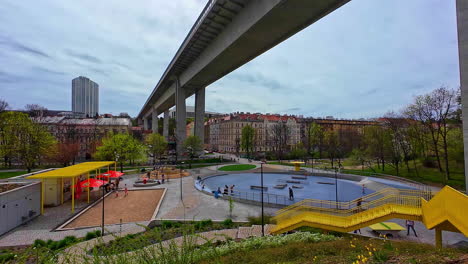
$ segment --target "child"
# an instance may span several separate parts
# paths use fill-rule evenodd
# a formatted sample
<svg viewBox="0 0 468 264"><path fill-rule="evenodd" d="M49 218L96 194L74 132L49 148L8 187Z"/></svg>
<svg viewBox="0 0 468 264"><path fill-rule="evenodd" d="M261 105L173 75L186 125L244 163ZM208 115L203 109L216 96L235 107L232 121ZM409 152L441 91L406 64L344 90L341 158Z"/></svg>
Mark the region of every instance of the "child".
<svg viewBox="0 0 468 264"><path fill-rule="evenodd" d="M124 196L125 198L128 194L128 189L126 184L125 185L124 192Z"/></svg>

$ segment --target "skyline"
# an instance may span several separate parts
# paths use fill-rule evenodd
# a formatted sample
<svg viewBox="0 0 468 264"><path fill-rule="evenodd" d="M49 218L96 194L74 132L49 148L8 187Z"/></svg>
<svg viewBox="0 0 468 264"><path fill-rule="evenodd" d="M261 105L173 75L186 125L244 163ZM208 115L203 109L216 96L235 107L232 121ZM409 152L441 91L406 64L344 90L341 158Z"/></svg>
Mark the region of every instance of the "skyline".
<svg viewBox="0 0 468 264"><path fill-rule="evenodd" d="M253 112L291 114L317 117L330 115L339 118L368 118L381 116L390 110L396 110L412 101L413 96L428 92L442 85L458 89L459 81L455 2L441 0L387 1L354 0L306 29L211 85L207 89L206 110L216 112ZM8 1L0 5L0 47L0 59L10 66L0 70L0 97L8 101L14 109L20 108L29 103L38 103L50 109L71 110L71 80L81 74L101 84L100 107L106 113L128 112L132 117L138 113L204 5L205 1L181 1L153 3L149 2L140 6L114 6L86 1L62 6L60 2L51 0L32 9L33 4ZM193 105L193 98L189 98L186 105ZM90 11L84 15L80 10Z"/></svg>

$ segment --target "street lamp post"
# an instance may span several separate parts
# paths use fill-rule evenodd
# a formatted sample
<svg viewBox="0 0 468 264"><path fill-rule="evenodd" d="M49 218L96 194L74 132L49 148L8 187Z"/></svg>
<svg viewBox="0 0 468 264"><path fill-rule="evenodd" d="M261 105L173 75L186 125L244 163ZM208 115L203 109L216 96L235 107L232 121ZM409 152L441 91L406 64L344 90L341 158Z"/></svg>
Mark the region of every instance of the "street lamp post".
<svg viewBox="0 0 468 264"><path fill-rule="evenodd" d="M105 194L106 184L100 186L102 186L102 224L101 237L104 236L104 209L105 201L104 203ZM88 183L89 185L89 182Z"/></svg>
<svg viewBox="0 0 468 264"><path fill-rule="evenodd" d="M338 170L335 166L335 195L336 207L338 210L338 195L337 180L337 174Z"/></svg>
<svg viewBox="0 0 468 264"><path fill-rule="evenodd" d="M182 160L181 164L179 176L180 176L180 197L181 201L183 200L182 185L182 168L184 163Z"/></svg>
<svg viewBox="0 0 468 264"><path fill-rule="evenodd" d="M262 236L266 235L264 233L264 199L263 195L264 195L263 176L263 160L261 163L261 214L262 232Z"/></svg>

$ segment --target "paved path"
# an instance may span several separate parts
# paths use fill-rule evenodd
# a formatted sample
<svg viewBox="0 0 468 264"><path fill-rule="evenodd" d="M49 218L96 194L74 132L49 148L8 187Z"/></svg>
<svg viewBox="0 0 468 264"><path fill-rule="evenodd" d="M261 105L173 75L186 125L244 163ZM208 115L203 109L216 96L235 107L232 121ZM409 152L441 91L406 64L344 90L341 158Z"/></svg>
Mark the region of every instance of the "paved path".
<svg viewBox="0 0 468 264"><path fill-rule="evenodd" d="M151 253L160 253L160 247L167 248L174 246L180 246L184 243L188 243L196 245L202 245L209 241L225 241L229 239L239 240L251 237L260 237L262 234L260 225L254 225L249 227L241 227L233 229L229 229L217 230L199 233L185 237L182 236L151 245L136 251L114 255L116 263L118 258L122 259L130 257L134 254L138 254L144 252L152 252L146 255L148 256L155 256ZM108 235L101 238L97 238L79 243L64 250L64 254L61 254L59 258L59 263L69 263L71 262L76 263L87 262L85 258L90 257L93 261L95 260L92 256L87 256L87 252L96 245L102 243L107 243L117 238L116 236ZM269 235L274 225L265 225L265 235ZM129 234L137 230L130 230L121 234L123 235ZM112 262L112 256L105 256L106 260Z"/></svg>
<svg viewBox="0 0 468 264"><path fill-rule="evenodd" d="M172 180L166 185L167 191L156 218L157 219L197 220L208 219L223 221L227 218L231 218L229 214L229 201L222 199L217 199L210 195L202 193L194 188L194 177L199 176L196 174L192 177L186 177L182 179L182 199L181 201L180 179ZM235 202L232 218L235 221L248 221L248 217L253 216L259 216L261 211L260 206ZM265 213L272 215L278 209L274 208L265 208Z"/></svg>

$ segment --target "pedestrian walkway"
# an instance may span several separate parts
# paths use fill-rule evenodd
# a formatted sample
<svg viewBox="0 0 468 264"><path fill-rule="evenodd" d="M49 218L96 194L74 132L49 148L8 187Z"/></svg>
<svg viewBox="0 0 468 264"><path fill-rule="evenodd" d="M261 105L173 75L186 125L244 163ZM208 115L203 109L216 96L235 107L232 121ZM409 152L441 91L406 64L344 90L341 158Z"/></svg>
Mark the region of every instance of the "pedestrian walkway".
<svg viewBox="0 0 468 264"><path fill-rule="evenodd" d="M160 248L167 248L174 245L179 246L183 245L184 241L190 241L191 244L196 245L200 245L204 244L208 241L226 241L227 239L240 240L252 237L258 237L262 236L262 225L255 225L248 227L241 227L234 229L229 229L217 230L194 234L187 237L182 236L151 245L137 251L159 252ZM64 250L63 254L60 255L59 259L59 263L71 262L78 263L85 262L89 251L98 244L107 243L119 237L112 235L108 235L101 238L97 238L76 244ZM264 226L265 235L270 235L271 231L275 226L268 224ZM131 255L139 252L130 252L119 254L114 256L116 260L123 255ZM130 230L121 234L123 236L129 234L137 230ZM108 261L112 256L105 256Z"/></svg>

